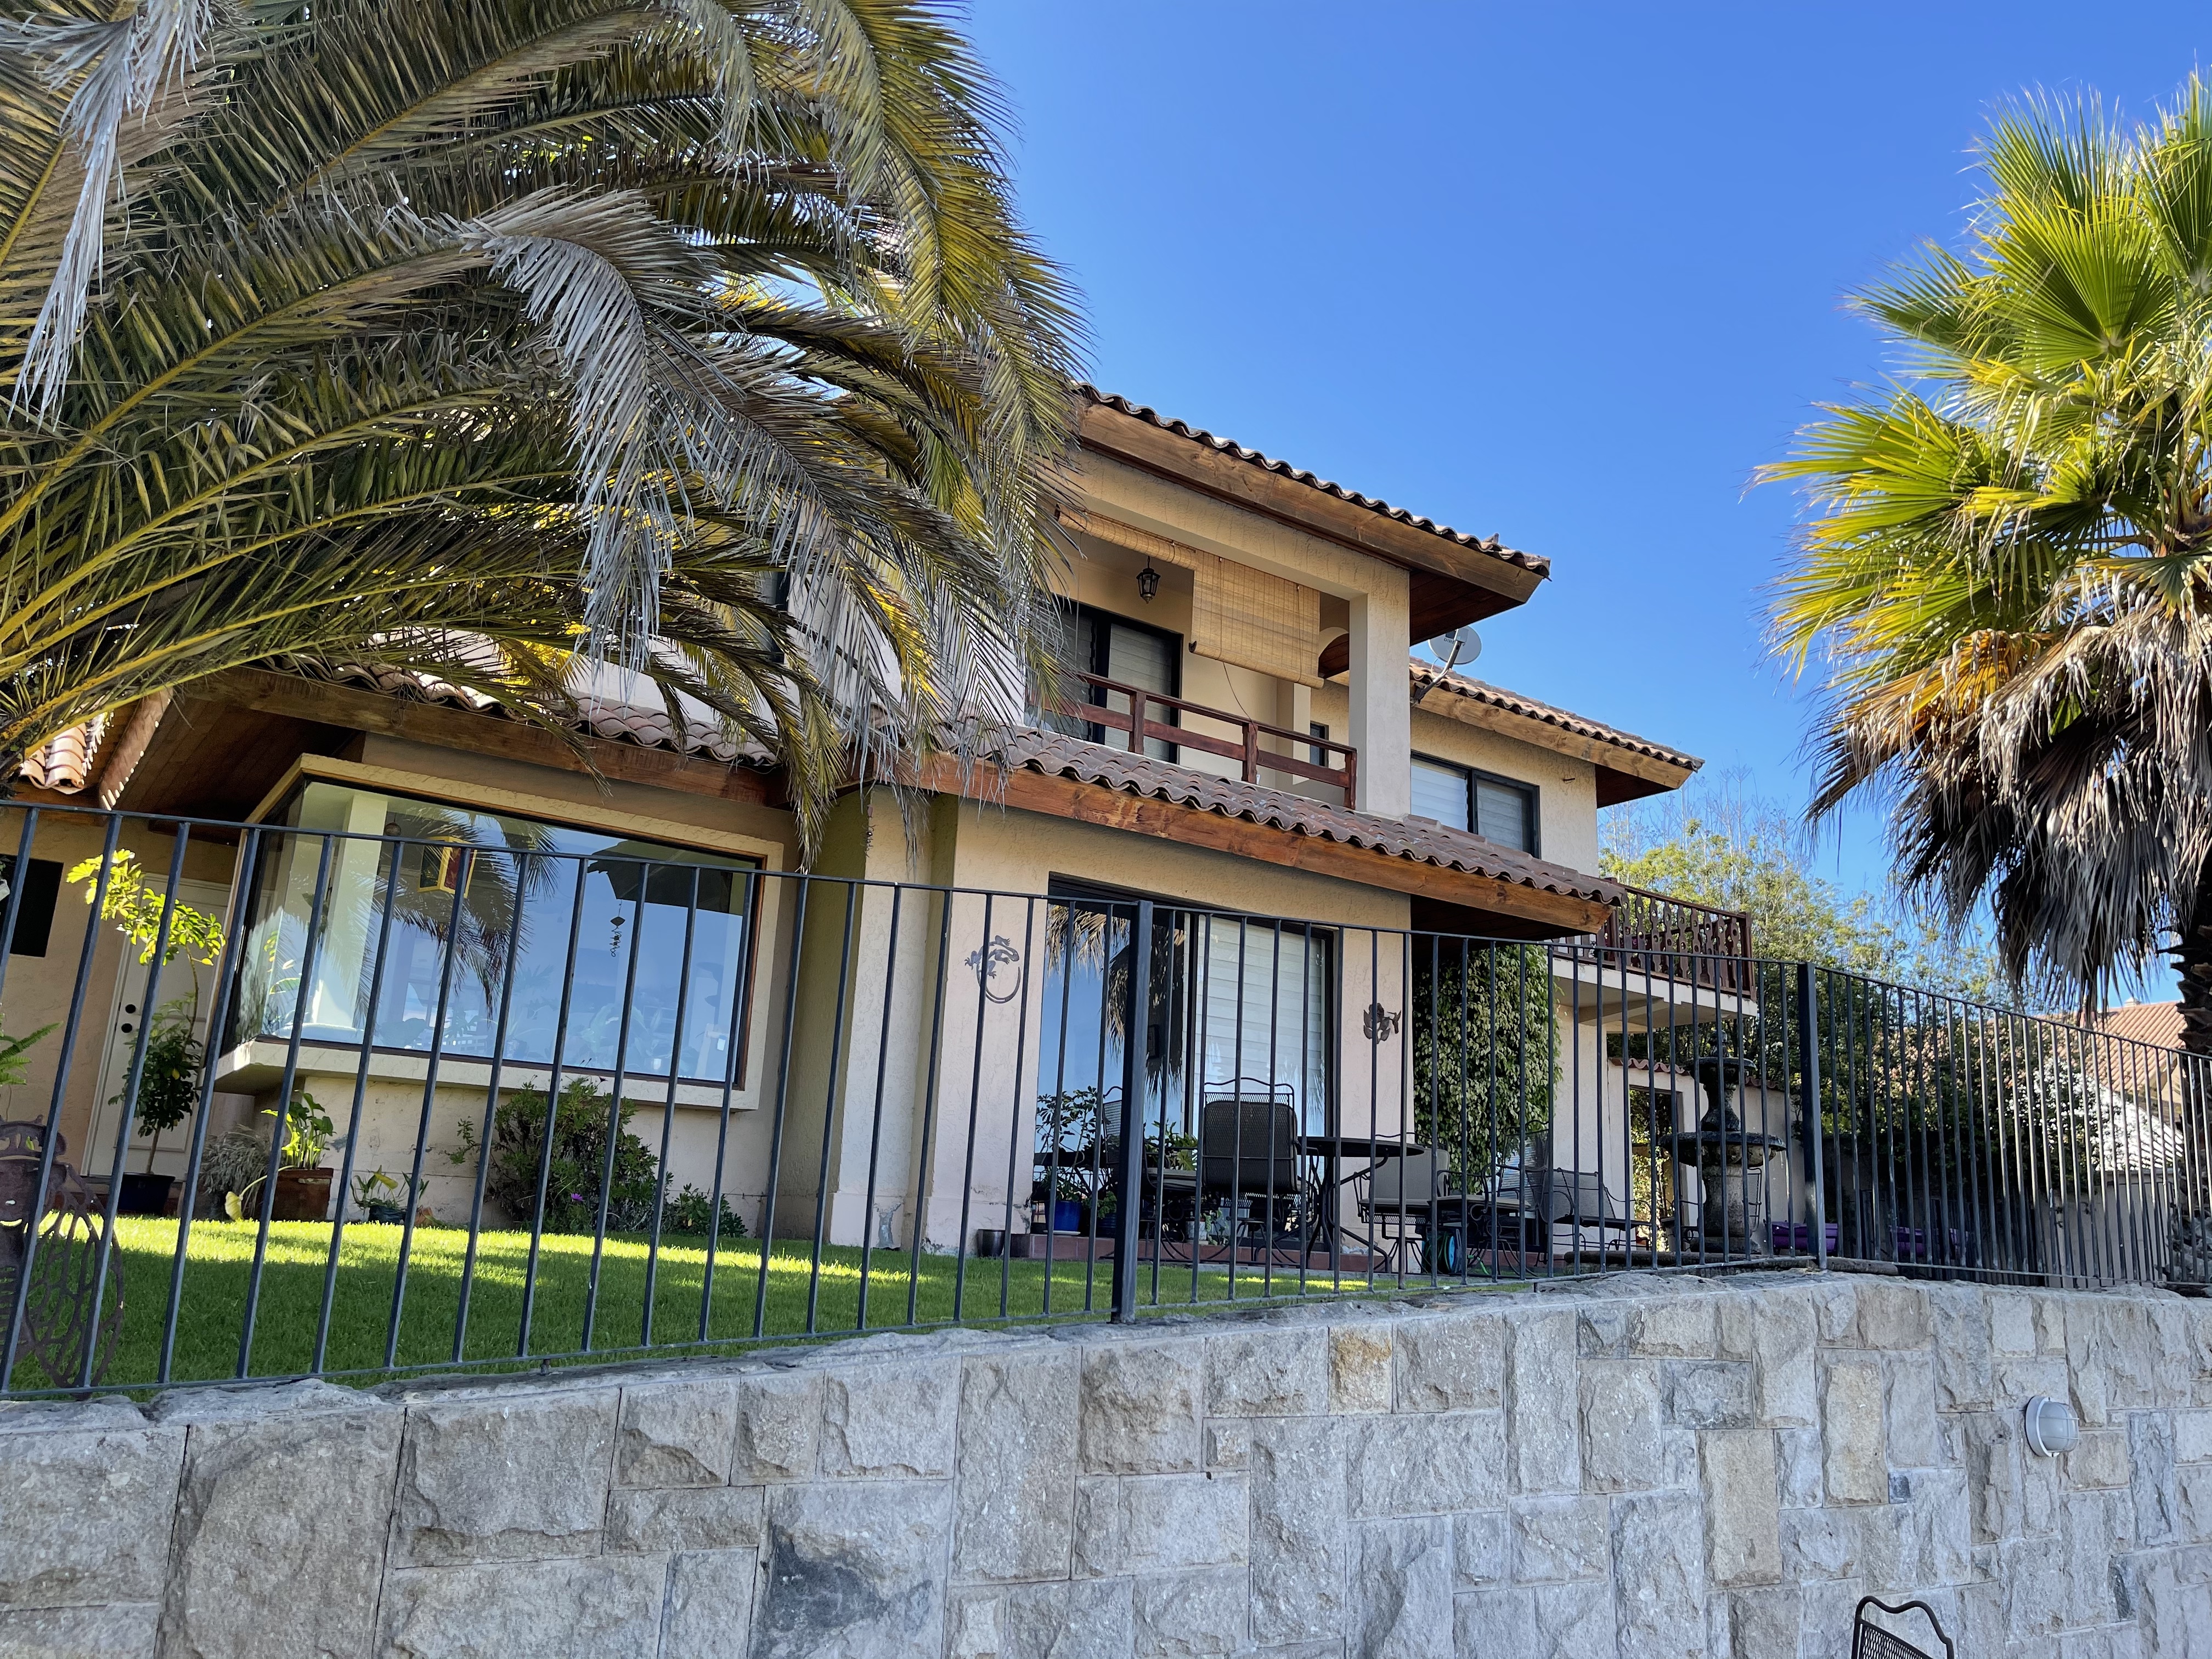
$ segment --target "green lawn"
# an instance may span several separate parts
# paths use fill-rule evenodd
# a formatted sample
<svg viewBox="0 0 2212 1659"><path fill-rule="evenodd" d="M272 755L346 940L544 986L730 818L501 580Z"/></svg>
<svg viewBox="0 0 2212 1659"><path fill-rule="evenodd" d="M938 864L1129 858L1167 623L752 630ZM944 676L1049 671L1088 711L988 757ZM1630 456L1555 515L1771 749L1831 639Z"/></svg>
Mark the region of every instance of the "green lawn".
<svg viewBox="0 0 2212 1659"><path fill-rule="evenodd" d="M718 1250L708 1339L720 1346L754 1340L757 1310L767 1338L849 1334L860 1327L861 1251L830 1249L815 1274L807 1242L779 1243L771 1253L764 1309L760 1303L760 1246L738 1240ZM234 1376L257 1230L252 1224L197 1221L191 1231L171 1381L185 1382ZM248 1375L283 1376L311 1369L331 1229L327 1223L275 1223L270 1232ZM346 1226L332 1300L325 1371L370 1382L384 1372L402 1228L356 1223ZM1085 1279L1091 1278L1091 1317L1102 1317L1111 1297L1110 1264L967 1259L956 1316L969 1325L1034 1316L1085 1318ZM125 1289L122 1330L104 1379L110 1388L155 1381L178 1223L128 1217L118 1224ZM462 1229L426 1228L415 1233L395 1359L399 1368L452 1364L468 1235ZM529 1234L486 1231L478 1237L463 1359L514 1361L519 1349ZM593 1244L588 1237L552 1234L542 1239L528 1353L561 1358L581 1348ZM910 1256L876 1251L867 1265L868 1328L952 1321L961 1260L924 1254L909 1315ZM639 1237L609 1237L600 1272L591 1348L606 1358L636 1358L642 1349L648 1245ZM655 1279L652 1352L674 1352L697 1340L706 1252L701 1238L663 1241ZM1158 1300L1162 1306L1226 1300L1232 1293L1224 1271L1161 1267ZM1239 1267L1234 1295L1239 1300L1264 1294L1258 1268ZM46 1383L34 1362L20 1362L15 1387L34 1389ZM1297 1293L1297 1275L1277 1269L1274 1295ZM1152 1269L1140 1267L1139 1298L1152 1302ZM1315 1291L1332 1288L1324 1274L1310 1282Z"/></svg>

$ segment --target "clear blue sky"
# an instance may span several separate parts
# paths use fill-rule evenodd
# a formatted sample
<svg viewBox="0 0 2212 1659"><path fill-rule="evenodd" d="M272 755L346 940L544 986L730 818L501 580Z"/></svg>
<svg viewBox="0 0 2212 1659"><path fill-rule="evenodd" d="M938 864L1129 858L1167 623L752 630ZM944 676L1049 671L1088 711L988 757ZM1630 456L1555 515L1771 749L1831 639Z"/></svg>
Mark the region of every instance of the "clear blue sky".
<svg viewBox="0 0 2212 1659"><path fill-rule="evenodd" d="M1929 236L1955 240L1972 190L1968 150L1994 103L2027 88L2099 90L2130 113L2151 113L2212 48L2212 14L2201 5L1913 4L1601 5L976 0L970 27L1019 116L1014 155L1024 214L1086 296L1096 377L1103 386L1394 503L1552 558L1554 575L1525 608L1484 625L1483 678L1688 749L1796 807L1806 798L1803 697L1760 653L1762 601L1797 509L1783 489L1747 489L1753 468L1782 454L1812 404L1880 378L1887 367L1871 334L1838 301ZM1847 820L1820 862L1851 886L1882 884L1887 867L1876 815Z"/></svg>

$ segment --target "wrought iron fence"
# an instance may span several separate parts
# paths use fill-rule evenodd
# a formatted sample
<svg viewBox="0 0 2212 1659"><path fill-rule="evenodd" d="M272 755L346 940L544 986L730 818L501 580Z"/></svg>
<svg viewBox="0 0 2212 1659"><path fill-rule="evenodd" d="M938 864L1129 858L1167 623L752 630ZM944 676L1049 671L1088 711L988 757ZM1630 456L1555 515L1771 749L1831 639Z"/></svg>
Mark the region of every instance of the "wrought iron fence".
<svg viewBox="0 0 2212 1659"><path fill-rule="evenodd" d="M1248 915L1064 883L1034 894L780 872L747 858L310 782L259 824L16 807L1 918L0 1389L17 1393L568 1361L870 1329L1071 1317L1379 1288L1514 1282L1617 1269L1878 1263L1890 1271L2067 1285L2203 1284L2212 1271L2203 1060L2094 1030L1799 964L1577 942L1533 944Z"/></svg>

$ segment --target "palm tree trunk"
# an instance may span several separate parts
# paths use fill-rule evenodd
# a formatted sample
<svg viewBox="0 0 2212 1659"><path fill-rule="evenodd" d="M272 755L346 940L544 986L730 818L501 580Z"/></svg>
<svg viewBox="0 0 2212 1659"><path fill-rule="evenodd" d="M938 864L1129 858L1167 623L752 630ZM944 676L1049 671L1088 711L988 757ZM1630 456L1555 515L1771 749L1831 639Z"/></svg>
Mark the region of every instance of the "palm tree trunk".
<svg viewBox="0 0 2212 1659"><path fill-rule="evenodd" d="M2171 952L2178 972L2183 1048L2191 1054L2212 1056L2212 866L2208 866L2198 882L2191 909L2181 930L2179 941Z"/></svg>

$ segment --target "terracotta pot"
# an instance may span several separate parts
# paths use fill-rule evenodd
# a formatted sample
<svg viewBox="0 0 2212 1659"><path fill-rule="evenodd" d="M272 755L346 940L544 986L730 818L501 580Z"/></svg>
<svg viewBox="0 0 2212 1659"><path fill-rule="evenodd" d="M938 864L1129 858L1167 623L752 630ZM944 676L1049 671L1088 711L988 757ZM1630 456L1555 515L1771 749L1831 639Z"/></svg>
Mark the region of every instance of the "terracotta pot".
<svg viewBox="0 0 2212 1659"><path fill-rule="evenodd" d="M279 1221L320 1221L328 1218L334 1171L325 1168L286 1168L278 1172L271 1218Z"/></svg>

